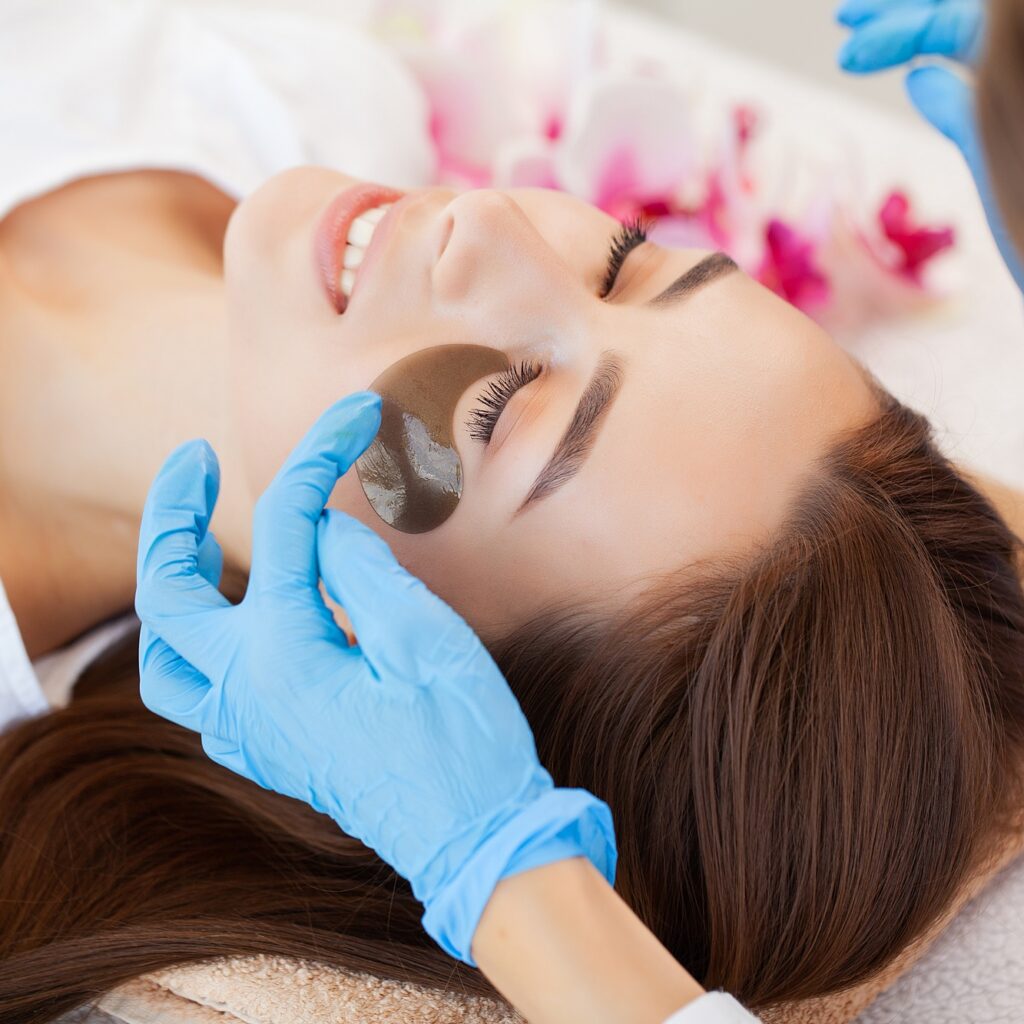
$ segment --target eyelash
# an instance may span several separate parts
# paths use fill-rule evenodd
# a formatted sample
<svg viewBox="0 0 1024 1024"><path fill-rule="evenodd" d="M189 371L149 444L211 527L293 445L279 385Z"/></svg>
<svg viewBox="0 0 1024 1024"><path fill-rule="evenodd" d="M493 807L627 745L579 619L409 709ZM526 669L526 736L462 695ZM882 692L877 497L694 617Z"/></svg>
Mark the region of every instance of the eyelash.
<svg viewBox="0 0 1024 1024"><path fill-rule="evenodd" d="M490 442L498 420L508 403L516 392L539 377L543 369L540 364L523 361L518 366L514 365L503 371L488 383L478 398L480 407L472 410L467 423L471 437L486 444Z"/></svg>
<svg viewBox="0 0 1024 1024"><path fill-rule="evenodd" d="M502 371L494 380L489 381L476 400L480 403L480 408L472 410L466 423L469 428L469 436L488 445L502 414L515 392L540 377L544 368L535 362L520 362L519 366L514 366Z"/></svg>
<svg viewBox="0 0 1024 1024"><path fill-rule="evenodd" d="M467 426L471 437L486 444L490 442L501 414L516 392L538 378L543 371L543 366L525 361L516 366L512 366L490 381L478 398L479 407L472 410L467 421ZM599 295L603 299L609 294L628 254L647 239L648 225L641 216L625 220L611 240L605 274Z"/></svg>
<svg viewBox="0 0 1024 1024"><path fill-rule="evenodd" d="M648 238L648 224L642 216L636 216L623 222L611 241L607 267L599 298L605 298L613 288L624 261L632 249L643 243Z"/></svg>

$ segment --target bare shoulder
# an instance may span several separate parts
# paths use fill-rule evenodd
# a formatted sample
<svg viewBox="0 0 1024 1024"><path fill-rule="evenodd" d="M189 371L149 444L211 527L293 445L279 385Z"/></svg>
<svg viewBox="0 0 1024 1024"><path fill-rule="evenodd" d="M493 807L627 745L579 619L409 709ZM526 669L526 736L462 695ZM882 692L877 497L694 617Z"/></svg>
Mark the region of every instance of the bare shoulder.
<svg viewBox="0 0 1024 1024"><path fill-rule="evenodd" d="M131 208L143 204L153 207L171 208L193 215L193 211L230 213L236 203L207 179L189 172L151 168L86 175L73 179L51 190L30 198L13 208L0 222L0 228L6 229L25 220L54 215L76 214L97 216L112 209Z"/></svg>
<svg viewBox="0 0 1024 1024"><path fill-rule="evenodd" d="M149 169L84 176L19 204L0 221L0 253L22 280L31 282L37 274L52 278L55 265L81 260L85 250L117 249L145 255L160 253L170 259L179 251L194 259L197 252L208 251L210 258L219 261L224 232L236 202L208 181L194 174L165 170Z"/></svg>

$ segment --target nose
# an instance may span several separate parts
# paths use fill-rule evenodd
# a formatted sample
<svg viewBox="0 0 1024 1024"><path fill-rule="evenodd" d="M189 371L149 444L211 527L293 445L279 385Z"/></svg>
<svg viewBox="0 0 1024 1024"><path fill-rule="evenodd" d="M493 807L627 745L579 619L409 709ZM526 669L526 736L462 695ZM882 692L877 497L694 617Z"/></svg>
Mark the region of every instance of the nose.
<svg viewBox="0 0 1024 1024"><path fill-rule="evenodd" d="M567 294L582 286L569 265L551 246L512 197L497 190L479 189L459 194L445 210L447 238L432 273L433 296L441 313L475 321L492 336L506 327L517 331L530 319L539 324L556 324L566 316Z"/></svg>

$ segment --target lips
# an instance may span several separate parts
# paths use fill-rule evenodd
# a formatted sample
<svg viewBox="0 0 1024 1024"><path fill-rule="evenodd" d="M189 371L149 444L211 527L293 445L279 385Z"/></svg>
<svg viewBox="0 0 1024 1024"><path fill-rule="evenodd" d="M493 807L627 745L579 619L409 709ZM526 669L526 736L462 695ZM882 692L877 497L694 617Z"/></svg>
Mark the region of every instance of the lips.
<svg viewBox="0 0 1024 1024"><path fill-rule="evenodd" d="M321 217L315 233L314 253L324 289L334 309L343 314L349 302L338 287L346 241L353 220L365 212L383 204L396 202L405 194L395 189L370 183L363 183L346 189L332 200ZM371 247L376 239L371 240Z"/></svg>

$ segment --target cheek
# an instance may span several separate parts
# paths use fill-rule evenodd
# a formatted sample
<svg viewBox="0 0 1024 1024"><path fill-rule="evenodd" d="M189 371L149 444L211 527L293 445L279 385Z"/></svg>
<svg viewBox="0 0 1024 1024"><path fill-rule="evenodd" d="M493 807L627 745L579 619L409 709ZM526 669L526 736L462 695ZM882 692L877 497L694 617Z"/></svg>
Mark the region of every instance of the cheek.
<svg viewBox="0 0 1024 1024"><path fill-rule="evenodd" d="M253 384L251 380L235 387L231 396L232 424L237 440L237 449L242 460L246 483L254 496L263 492L289 451L287 438L293 436L299 424L296 410L284 408L283 403L269 400L273 396L264 396L260 387Z"/></svg>
<svg viewBox="0 0 1024 1024"><path fill-rule="evenodd" d="M408 534L397 531L385 524L371 508L360 486L353 470L339 481L331 497L330 506L353 516L384 539L400 564L467 620L473 628L484 635L493 631L496 623L504 624L508 617L510 592L494 573L493 557L501 542L500 538L492 536L489 525L470 510L459 510L440 528L424 534Z"/></svg>
<svg viewBox="0 0 1024 1024"><path fill-rule="evenodd" d="M461 517L458 510L442 527L426 533L410 534L396 530L383 521L371 507L360 485L354 467L339 480L330 498L329 506L351 515L377 534L385 541L396 558L408 571L423 581L432 591L461 612L464 595L468 592L467 584L479 567L476 556L475 524Z"/></svg>
<svg viewBox="0 0 1024 1024"><path fill-rule="evenodd" d="M301 330L295 321L274 326L266 320L258 322L234 309L229 300L230 370L226 403L249 491L257 496L264 490L292 450L323 411L339 399L366 386L365 374L340 355L332 338L321 338L319 344L291 344ZM315 328L307 333L306 342L316 333Z"/></svg>
<svg viewBox="0 0 1024 1024"><path fill-rule="evenodd" d="M304 333L295 318L275 319L273 308L265 309L261 318L236 293L228 293L229 372L226 405L251 494L261 494L289 453L324 409L357 387L348 378L345 364L328 344L299 344L296 336ZM306 342L316 329L307 332Z"/></svg>

